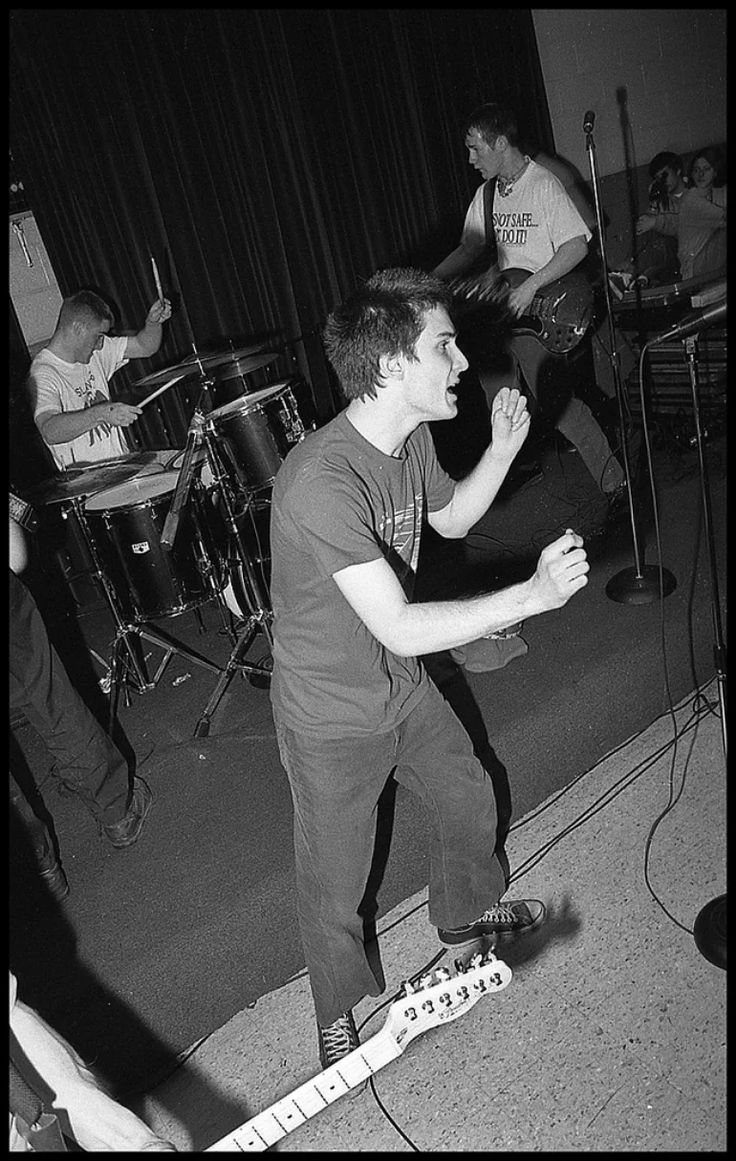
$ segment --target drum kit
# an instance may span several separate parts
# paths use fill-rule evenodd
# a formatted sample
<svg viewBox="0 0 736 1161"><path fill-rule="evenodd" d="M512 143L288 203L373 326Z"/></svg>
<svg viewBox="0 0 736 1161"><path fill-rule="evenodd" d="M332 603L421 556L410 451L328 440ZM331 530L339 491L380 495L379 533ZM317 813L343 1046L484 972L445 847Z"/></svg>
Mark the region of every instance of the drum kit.
<svg viewBox="0 0 736 1161"><path fill-rule="evenodd" d="M119 690L130 685L139 693L155 687L174 652L219 674L217 684L195 727L195 738L208 735L212 716L235 673L243 671L254 685L269 685L272 647L268 531L271 486L288 451L306 435L294 392L296 380L287 378L241 394L212 410L209 398L218 372L226 383L248 387L248 374L271 363L276 356L246 348L210 356L194 357L139 380L137 385L157 388L142 404L198 370L201 387L183 452L139 452L84 468L72 469L27 491L32 505L61 504L64 519L73 512L97 577L117 626L110 659L110 724L114 718ZM174 617L216 599L233 647L227 665L220 667L149 624L152 619ZM139 640L157 644L165 654L153 679L149 679ZM258 633L266 639L269 655L256 663L244 659ZM235 614L235 630L225 617L225 610Z"/></svg>

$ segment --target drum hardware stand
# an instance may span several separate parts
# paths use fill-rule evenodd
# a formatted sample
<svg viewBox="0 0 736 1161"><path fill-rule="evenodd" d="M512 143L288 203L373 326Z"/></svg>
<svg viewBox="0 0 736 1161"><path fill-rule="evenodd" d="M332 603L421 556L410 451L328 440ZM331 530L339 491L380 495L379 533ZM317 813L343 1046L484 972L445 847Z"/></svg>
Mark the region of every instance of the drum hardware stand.
<svg viewBox="0 0 736 1161"><path fill-rule="evenodd" d="M195 468L195 454L201 445L201 438L207 412L212 409L208 394L214 381L207 378L200 362L202 378L200 393L188 429L183 460L171 505L164 524L161 540L161 547L170 551L173 546L178 526L180 513L188 499Z"/></svg>
<svg viewBox="0 0 736 1161"><path fill-rule="evenodd" d="M183 464L161 538L161 547L170 551L173 546L181 512L189 496L195 465L195 453L204 445L208 464L225 507L227 528L234 540L243 569L244 586L250 607L250 615L237 632L230 656L224 669L218 668L219 680L195 728L195 737L204 737L209 734L211 718L236 672L241 671L266 680L270 680L270 664L245 662L244 656L259 631L264 632L271 652L273 642L270 625L270 615L238 527L232 493L227 475L217 454L211 435L205 428L206 412L203 406L212 382L204 378L201 392L188 431ZM251 506L252 498L248 496L245 512Z"/></svg>
<svg viewBox="0 0 736 1161"><path fill-rule="evenodd" d="M126 705L129 705L128 688L132 681L136 692L142 693L154 688L160 679L171 657L175 653L187 658L191 663L200 665L220 674L221 668L163 633L152 631L150 627L131 623L124 618L112 583L106 574L93 537L89 531L83 509L86 496L70 500L75 509L80 528L92 560L96 577L101 585L114 619L116 630L112 645L109 666L109 710L108 725L109 733L113 730L120 688L125 689ZM149 677L142 649L139 643L140 638L156 645L164 651L164 656L153 678Z"/></svg>
<svg viewBox="0 0 736 1161"><path fill-rule="evenodd" d="M606 595L614 601L631 604L647 604L662 596L668 596L677 585L674 576L663 567L641 564L634 506L632 476L630 467L624 403L608 276L608 264L593 132L595 115L592 111L585 114L583 128L586 135L586 147L589 158L603 273L603 290L605 299L609 341L609 358L618 406L620 439L631 526L634 567L624 569L610 579L606 587Z"/></svg>
<svg viewBox="0 0 736 1161"><path fill-rule="evenodd" d="M243 659L258 632L264 633L271 655L273 647L270 610L242 539L236 516L233 493L228 478L218 457L211 433L206 431L203 438L208 462L222 499L227 517L226 522L227 528L234 540L243 569L243 581L251 613L236 633L236 639L228 661L195 728L195 737L204 737L209 734L211 718L225 693L235 673L239 671L264 680L267 685L270 681L271 665L271 656L258 663L250 663ZM252 494L248 494L246 506L241 515L250 509L254 501Z"/></svg>
<svg viewBox="0 0 736 1161"><path fill-rule="evenodd" d="M142 654L132 649L125 635L125 625L112 584L105 572L93 538L88 529L84 511L84 504L88 496L73 498L70 502L75 511L79 527L91 557L95 576L100 585L112 613L116 628L116 633L112 650L112 657L109 665L110 681L110 710L109 723L112 728L114 716L114 706L117 700L115 688L115 681L117 666L116 646L123 639L128 651L128 662L134 676L139 693L152 687L148 679Z"/></svg>

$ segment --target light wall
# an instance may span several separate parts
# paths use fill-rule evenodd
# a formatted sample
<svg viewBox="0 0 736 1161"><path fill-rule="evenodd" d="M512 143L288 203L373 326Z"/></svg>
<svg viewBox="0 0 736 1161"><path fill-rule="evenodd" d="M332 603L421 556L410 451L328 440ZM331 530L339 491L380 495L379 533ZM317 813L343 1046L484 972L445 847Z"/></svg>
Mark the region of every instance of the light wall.
<svg viewBox="0 0 736 1161"><path fill-rule="evenodd" d="M557 9L532 10L557 152L575 164L587 178L590 169L583 127L584 113L591 108L596 114L594 140L600 176L623 170L626 162L618 90L624 88L633 166L645 165L663 148L686 154L703 145L726 140L726 76L727 44L726 9Z"/></svg>
<svg viewBox="0 0 736 1161"><path fill-rule="evenodd" d="M653 156L664 148L683 155L686 162L694 150L709 144L726 144L727 64L726 10L628 9L549 9L532 11L557 153L575 165L590 186L591 170L583 124L586 110L595 112L593 140L606 226L609 269L628 260L632 251L632 218L647 208L648 165Z"/></svg>

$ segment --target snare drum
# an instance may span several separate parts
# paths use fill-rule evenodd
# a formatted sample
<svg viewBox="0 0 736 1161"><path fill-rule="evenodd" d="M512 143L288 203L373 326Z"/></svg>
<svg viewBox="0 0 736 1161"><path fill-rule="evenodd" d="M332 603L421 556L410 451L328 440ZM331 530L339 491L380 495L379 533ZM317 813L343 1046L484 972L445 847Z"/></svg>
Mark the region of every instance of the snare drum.
<svg viewBox="0 0 736 1161"><path fill-rule="evenodd" d="M305 436L305 428L300 418L293 390L296 380L285 380L239 398L211 412L207 418L206 429L213 438L221 457L224 469L233 484L253 491L270 486L290 449Z"/></svg>
<svg viewBox="0 0 736 1161"><path fill-rule="evenodd" d="M99 493L87 500L84 512L90 534L125 614L134 622L142 622L154 617L175 616L200 605L220 591L224 583L222 565L205 507L208 503L206 491L196 479L192 481L187 502L182 509L173 546L169 552L160 545L164 524L173 499L179 475L179 471L165 471L158 474L136 478Z"/></svg>

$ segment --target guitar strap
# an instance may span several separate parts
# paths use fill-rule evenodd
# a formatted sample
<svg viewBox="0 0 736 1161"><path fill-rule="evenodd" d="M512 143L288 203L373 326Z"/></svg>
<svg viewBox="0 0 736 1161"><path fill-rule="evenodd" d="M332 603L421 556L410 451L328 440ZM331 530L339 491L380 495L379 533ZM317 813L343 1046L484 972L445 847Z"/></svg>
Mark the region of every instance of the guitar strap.
<svg viewBox="0 0 736 1161"><path fill-rule="evenodd" d="M483 188L484 219L486 236L486 244L491 266L497 262L498 251L493 221L493 206L497 180L494 176L486 181Z"/></svg>

